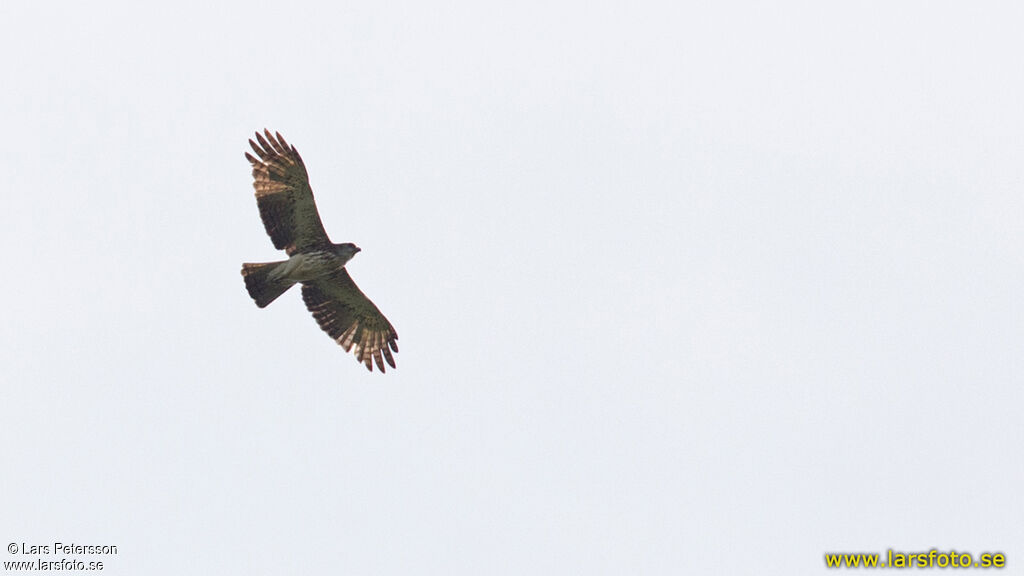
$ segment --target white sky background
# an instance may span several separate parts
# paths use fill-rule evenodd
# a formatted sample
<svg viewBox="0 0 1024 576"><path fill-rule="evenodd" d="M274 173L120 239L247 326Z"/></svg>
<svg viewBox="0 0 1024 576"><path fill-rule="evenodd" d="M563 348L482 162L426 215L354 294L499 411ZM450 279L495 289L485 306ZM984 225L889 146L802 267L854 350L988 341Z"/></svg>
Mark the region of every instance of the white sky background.
<svg viewBox="0 0 1024 576"><path fill-rule="evenodd" d="M4 270L0 333L2 542L117 544L121 554L104 559L111 574L788 574L824 572L825 551L1001 551L1009 558L1004 574L1023 573L1024 270L1024 7L1010 2L563 3L467 2L357 4L14 4L0 6ZM370 374L320 332L295 289L262 311L243 290L240 262L279 259L260 223L244 152L254 129L278 129L304 156L327 232L363 247L348 269L401 334L397 371Z"/></svg>

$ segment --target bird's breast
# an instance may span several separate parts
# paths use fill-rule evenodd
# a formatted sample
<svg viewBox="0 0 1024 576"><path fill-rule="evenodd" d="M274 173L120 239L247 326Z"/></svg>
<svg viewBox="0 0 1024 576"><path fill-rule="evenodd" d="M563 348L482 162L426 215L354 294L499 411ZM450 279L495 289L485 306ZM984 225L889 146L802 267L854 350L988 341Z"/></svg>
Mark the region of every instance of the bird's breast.
<svg viewBox="0 0 1024 576"><path fill-rule="evenodd" d="M312 251L293 255L285 263L284 275L291 280L298 282L313 280L331 274L345 264L334 254L323 251Z"/></svg>

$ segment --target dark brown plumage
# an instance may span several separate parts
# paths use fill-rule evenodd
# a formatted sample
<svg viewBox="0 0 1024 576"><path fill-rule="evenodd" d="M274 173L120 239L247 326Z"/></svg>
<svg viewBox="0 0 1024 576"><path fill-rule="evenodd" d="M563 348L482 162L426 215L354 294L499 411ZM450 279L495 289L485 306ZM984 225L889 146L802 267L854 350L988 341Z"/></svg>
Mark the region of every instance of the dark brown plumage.
<svg viewBox="0 0 1024 576"><path fill-rule="evenodd" d="M256 155L244 154L253 167L254 187L262 221L275 247L287 251L289 260L267 263L243 264L242 273L248 292L259 307L265 307L296 283L302 283L303 300L321 328L347 352L354 350L355 357L372 372L374 363L381 372L385 372L384 362L396 368L392 352L397 352L398 335L388 320L354 283L344 266L360 249L351 243L333 244L324 229L316 207L305 166L295 147L288 144L280 135L265 130L263 135L256 133L257 142L249 141Z"/></svg>
<svg viewBox="0 0 1024 576"><path fill-rule="evenodd" d="M330 276L302 284L302 294L305 304L323 330L348 352L353 348L357 360L365 364L372 371L371 356L381 372L385 371L381 356L392 368L396 367L392 352L398 352L396 331L387 320L356 286L346 270L340 269ZM367 314L367 308L371 308L375 313Z"/></svg>
<svg viewBox="0 0 1024 576"><path fill-rule="evenodd" d="M245 152L246 159L252 164L255 193L262 220L275 248L284 250L290 255L313 248L323 247L331 244L318 214L305 166L296 149L286 143L279 133L275 136L266 130L266 139L257 132L256 137L260 145L250 139L249 143L259 159Z"/></svg>

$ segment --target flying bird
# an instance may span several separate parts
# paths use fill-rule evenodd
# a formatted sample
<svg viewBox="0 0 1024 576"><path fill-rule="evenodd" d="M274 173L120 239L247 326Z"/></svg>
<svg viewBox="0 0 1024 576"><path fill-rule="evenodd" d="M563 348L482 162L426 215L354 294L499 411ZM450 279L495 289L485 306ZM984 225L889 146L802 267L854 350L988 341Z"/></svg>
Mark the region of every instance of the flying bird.
<svg viewBox="0 0 1024 576"><path fill-rule="evenodd" d="M380 311L353 282L344 265L361 249L352 243L333 244L325 231L316 206L305 166L295 147L288 144L280 134L265 130L263 135L256 131L256 143L250 138L249 143L256 155L244 153L252 168L256 200L264 226L275 247L288 253L288 260L265 263L243 263L241 272L248 292L259 308L264 308L295 284L301 283L303 300L321 328L347 352L354 351L355 358L372 372L374 362L381 372L385 372L384 362L396 368L392 352L398 352L396 331Z"/></svg>

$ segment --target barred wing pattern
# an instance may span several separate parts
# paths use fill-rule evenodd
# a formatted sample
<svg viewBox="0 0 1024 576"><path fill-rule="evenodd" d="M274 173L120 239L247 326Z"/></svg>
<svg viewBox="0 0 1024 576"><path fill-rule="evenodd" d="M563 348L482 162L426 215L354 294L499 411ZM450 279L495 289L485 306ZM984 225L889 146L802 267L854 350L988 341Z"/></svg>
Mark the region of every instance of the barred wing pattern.
<svg viewBox="0 0 1024 576"><path fill-rule="evenodd" d="M285 250L289 255L330 243L319 216L304 164L295 147L288 144L279 133L271 134L269 130L264 130L265 138L256 132L257 143L250 139L249 142L258 159L247 152L246 157L253 167L254 188L262 220L275 248Z"/></svg>
<svg viewBox="0 0 1024 576"><path fill-rule="evenodd" d="M355 357L372 372L374 361L381 372L385 372L384 361L393 368L397 368L391 351L398 352L397 341L398 335L381 311L357 288L346 270L340 269L332 275L302 284L302 294L305 304L323 330L348 352L354 350Z"/></svg>

